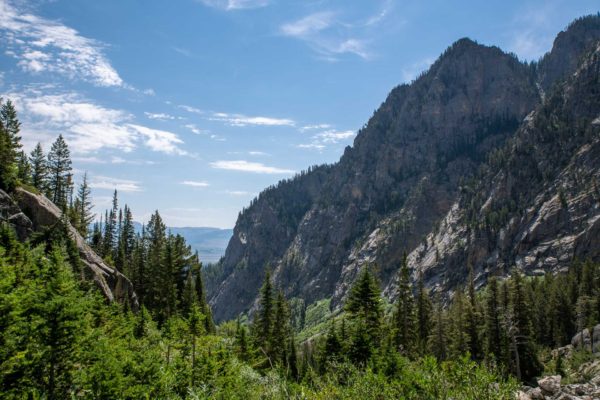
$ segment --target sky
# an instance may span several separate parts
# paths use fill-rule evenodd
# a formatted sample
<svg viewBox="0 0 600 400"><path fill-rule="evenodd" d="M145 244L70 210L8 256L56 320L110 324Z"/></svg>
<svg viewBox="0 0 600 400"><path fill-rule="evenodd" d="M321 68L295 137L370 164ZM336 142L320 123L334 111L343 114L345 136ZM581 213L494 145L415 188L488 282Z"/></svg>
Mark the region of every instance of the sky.
<svg viewBox="0 0 600 400"><path fill-rule="evenodd" d="M522 60L535 61L551 48L554 37L575 18L600 11L598 1L535 1L287 0L62 0L44 1L0 0L0 95L15 102L22 125L23 146L29 151L40 141L46 152L59 134L63 134L71 150L76 182L87 172L97 213L109 207L113 190L118 189L120 205L128 203L137 221L145 222L156 208L169 226L192 226L233 227L239 212L263 189L314 165L335 162L393 87L409 82L428 67L453 42L464 37L514 53Z"/></svg>

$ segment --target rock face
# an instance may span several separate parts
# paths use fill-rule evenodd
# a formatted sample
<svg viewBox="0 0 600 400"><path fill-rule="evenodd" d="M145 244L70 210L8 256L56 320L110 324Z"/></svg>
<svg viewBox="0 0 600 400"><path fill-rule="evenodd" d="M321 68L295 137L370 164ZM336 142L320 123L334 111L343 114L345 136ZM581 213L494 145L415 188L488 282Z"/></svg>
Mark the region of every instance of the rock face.
<svg viewBox="0 0 600 400"><path fill-rule="evenodd" d="M31 221L20 209L9 195L0 189L0 221L9 223L15 230L20 241L21 240L25 240L32 232L33 225Z"/></svg>
<svg viewBox="0 0 600 400"><path fill-rule="evenodd" d="M600 38L600 16L579 19L557 37L552 51L536 66L523 63L495 47L486 47L464 38L455 43L423 75L409 85L395 87L337 164L317 167L262 192L239 217L221 265L206 283L216 320L228 319L252 309L268 262L277 285L282 288L288 298L299 297L309 304L322 298L333 297L332 306L339 307L362 266L375 263L386 297L395 298L395 279L402 255L406 251L413 277L422 274L428 287L446 293L463 282L471 265L480 283L491 273L507 273L514 264L530 275L568 268L574 258L600 258L600 218L598 182L600 178L600 108L598 92L598 54L595 44Z"/></svg>
<svg viewBox="0 0 600 400"><path fill-rule="evenodd" d="M32 193L21 188L17 188L13 196L14 200L5 193L0 191L0 210L8 209L13 215L8 218L8 222L14 221L17 232L21 237L20 231L25 234L21 239L25 239L33 230L40 230L54 225L61 220L62 214L59 208L44 196ZM92 250L75 228L68 224L68 230L78 249L82 261L87 268L85 272L97 285L109 301L129 302L133 310L139 307L137 298L130 280L122 274L109 266ZM9 209L6 205L11 205Z"/></svg>

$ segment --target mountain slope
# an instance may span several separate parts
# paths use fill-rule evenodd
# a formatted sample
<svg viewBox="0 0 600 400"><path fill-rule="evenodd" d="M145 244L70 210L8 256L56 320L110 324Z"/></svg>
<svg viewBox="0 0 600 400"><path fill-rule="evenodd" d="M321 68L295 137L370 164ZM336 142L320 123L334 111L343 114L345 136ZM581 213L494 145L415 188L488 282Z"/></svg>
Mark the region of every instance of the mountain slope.
<svg viewBox="0 0 600 400"><path fill-rule="evenodd" d="M387 294L393 297L395 275L403 253L410 253L410 268L425 273L428 286L448 290L463 282L469 263L480 273L515 264L530 270L527 264L519 263L526 253L510 250L491 239L500 235L504 218L518 210L541 205L531 200L542 191L557 187L559 176L570 176L567 170L553 170L560 166L568 169L568 164L551 164L552 174L542 178L541 185L524 188L527 193L516 197L506 210L499 206L503 201L492 199L493 211L503 216L488 228L492 233L487 240L479 240L483 230L471 221L490 215L472 212L480 197L464 194L468 189L478 194L501 189L501 184L484 185L487 180L506 176L511 195L525 182L518 173L536 172L535 168L523 169L518 164L509 164L503 175L498 165L488 165L487 159L503 151L510 160L508 148L534 146L541 133L526 135L526 127L540 115L554 112L562 98L558 88L562 78L573 74L590 45L600 38L600 16L579 19L557 38L552 51L537 65L524 64L495 47L486 47L467 39L458 40L433 64L429 71L410 84L396 87L358 135L352 148L348 147L338 164L316 168L265 191L240 215L218 274L212 276L209 286L211 303L217 319L226 319L251 309L268 262L275 280L288 297L301 297L307 305L322 298L333 297L332 305L339 306L360 267L374 261ZM546 138L551 144L537 156L561 154L573 162L571 169L576 170L582 160L569 158L586 142L592 147L580 157L594 159L593 128L581 142L566 134L568 146L553 137ZM544 236L529 238L532 248L558 234L551 223ZM594 96L588 86L571 97L573 102L580 98ZM584 116L565 117L565 126L574 128ZM575 199L580 192L579 186L567 197ZM589 247L581 255L593 254L597 248ZM532 164L535 159L526 157L517 161ZM597 166L591 161L587 169L597 172ZM444 245L452 246L452 251L440 251ZM568 264L574 254L570 258L561 260L563 266ZM585 250L589 242L577 246ZM540 166L543 173L550 169Z"/></svg>

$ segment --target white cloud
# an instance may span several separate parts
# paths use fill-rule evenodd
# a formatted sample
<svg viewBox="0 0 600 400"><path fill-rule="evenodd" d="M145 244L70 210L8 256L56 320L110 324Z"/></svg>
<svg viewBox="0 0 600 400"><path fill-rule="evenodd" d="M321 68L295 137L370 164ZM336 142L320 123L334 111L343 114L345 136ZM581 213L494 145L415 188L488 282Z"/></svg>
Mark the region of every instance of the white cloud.
<svg viewBox="0 0 600 400"><path fill-rule="evenodd" d="M347 53L356 55L363 59L367 60L371 58L372 54L368 49L368 40L355 37L357 28L364 28L365 24L360 25L344 23L336 20L336 14L328 11L321 11L306 16L298 20L281 25L280 30L282 35L294 38L306 42L313 50L319 54L322 59L329 61L337 61L337 56Z"/></svg>
<svg viewBox="0 0 600 400"><path fill-rule="evenodd" d="M156 113L144 112L144 113L149 119L156 120L173 120L177 118L173 116L165 113Z"/></svg>
<svg viewBox="0 0 600 400"><path fill-rule="evenodd" d="M331 128L331 125L329 124L316 124L312 125L306 125L299 128L300 133L301 132L304 132L313 130L322 129L327 129Z"/></svg>
<svg viewBox="0 0 600 400"><path fill-rule="evenodd" d="M137 192L142 191L142 189L137 181L123 179L103 176L91 176L90 188L99 189L116 190L120 192Z"/></svg>
<svg viewBox="0 0 600 400"><path fill-rule="evenodd" d="M197 135L207 134L209 133L208 131L199 129L195 124L186 124L184 127L188 129L193 133Z"/></svg>
<svg viewBox="0 0 600 400"><path fill-rule="evenodd" d="M88 154L104 149L115 149L126 152L132 152L140 141L154 151L180 155L188 154L177 146L184 143L174 133L148 128L143 126L129 123L134 117L124 111L107 108L96 104L75 93L45 94L38 90L32 89L17 93L10 93L5 96L12 99L20 113L25 116L23 120L23 138L27 145L40 141L46 143L53 139L60 133L64 135L73 153Z"/></svg>
<svg viewBox="0 0 600 400"><path fill-rule="evenodd" d="M206 113L202 110L191 106L185 105L179 105L178 107L190 113L199 114L199 115L203 115ZM168 101L167 104L170 104Z"/></svg>
<svg viewBox="0 0 600 400"><path fill-rule="evenodd" d="M269 155L268 153L260 151L249 151L248 154L254 156L265 156Z"/></svg>
<svg viewBox="0 0 600 400"><path fill-rule="evenodd" d="M212 113L212 116L208 118L209 120L223 122L228 125L241 127L250 125L263 126L295 126L295 122L293 120L284 118L278 118L258 116L248 116L241 114L232 114L220 112Z"/></svg>
<svg viewBox="0 0 600 400"><path fill-rule="evenodd" d="M418 77L420 73L428 69L433 63L435 61L434 58L429 57L422 60L413 63L401 69L403 80L404 82L409 83Z"/></svg>
<svg viewBox="0 0 600 400"><path fill-rule="evenodd" d="M188 186L197 187L206 187L210 186L209 183L208 183L204 181L195 181L185 180L187 181L180 182L180 184Z"/></svg>
<svg viewBox="0 0 600 400"><path fill-rule="evenodd" d="M145 145L154 151L163 152L169 154L187 155L188 153L177 146L184 143L182 140L178 138L176 134L166 131L154 129L134 124L127 124L126 126L133 129L146 138Z"/></svg>
<svg viewBox="0 0 600 400"><path fill-rule="evenodd" d="M222 160L214 162L210 164L212 168L237 171L257 173L268 174L293 174L295 171L288 169L284 169L275 167L267 166L261 163L244 161L245 160L233 160L231 161Z"/></svg>
<svg viewBox="0 0 600 400"><path fill-rule="evenodd" d="M268 0L198 0L202 3L207 6L224 10L229 11L236 10L251 9L264 7L268 5L270 1Z"/></svg>
<svg viewBox="0 0 600 400"><path fill-rule="evenodd" d="M310 149L315 149L321 151L328 145L336 144L340 142L348 140L354 137L356 133L353 131L348 130L344 131L338 131L333 129L329 129L318 133L312 136L310 143L302 144L298 145L297 148Z"/></svg>
<svg viewBox="0 0 600 400"><path fill-rule="evenodd" d="M312 35L330 27L333 23L334 14L331 12L316 12L318 13L311 14L296 21L283 24L280 29L284 35L289 36L304 38Z"/></svg>
<svg viewBox="0 0 600 400"><path fill-rule="evenodd" d="M66 76L73 79L81 79L99 86L124 86L124 82L105 56L100 43L94 40L82 36L75 30L60 23L20 11L6 0L0 0L0 33L8 48L7 54L17 58L19 66L25 71L33 73L50 72Z"/></svg>
<svg viewBox="0 0 600 400"><path fill-rule="evenodd" d="M556 5L552 2L548 2L536 8L526 6L526 8L521 9L513 19L511 23L510 43L507 49L516 54L522 59L535 61L545 54L551 47L555 32L549 30L553 25L552 20L556 17L557 13Z"/></svg>
<svg viewBox="0 0 600 400"><path fill-rule="evenodd" d="M239 197L246 196L250 196L254 194L252 193L247 191L233 190L227 190L226 193L233 196L241 196Z"/></svg>

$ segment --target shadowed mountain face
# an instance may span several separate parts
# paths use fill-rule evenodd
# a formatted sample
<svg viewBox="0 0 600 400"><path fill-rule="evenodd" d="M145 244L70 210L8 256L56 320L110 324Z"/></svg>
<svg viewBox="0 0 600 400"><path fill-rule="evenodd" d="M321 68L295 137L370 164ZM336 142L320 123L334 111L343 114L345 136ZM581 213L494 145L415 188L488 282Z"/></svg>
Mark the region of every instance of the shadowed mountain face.
<svg viewBox="0 0 600 400"><path fill-rule="evenodd" d="M395 276L404 252L408 253L413 276L422 273L428 286L444 293L463 283L470 265L482 281L491 273L506 273L513 264L530 273L566 268L575 257L598 257L598 198L593 189L598 175L598 119L600 112L596 46L600 37L600 16L582 18L558 35L552 50L537 64L525 64L497 48L482 46L466 38L455 42L426 72L411 84L395 87L336 165L317 167L262 192L239 217L222 263L211 273L208 286L215 317L221 321L252 310L266 267L272 269L275 282L289 298L300 297L308 304L320 299L332 297L334 307L339 306L361 267L374 262L387 297L395 297Z"/></svg>

